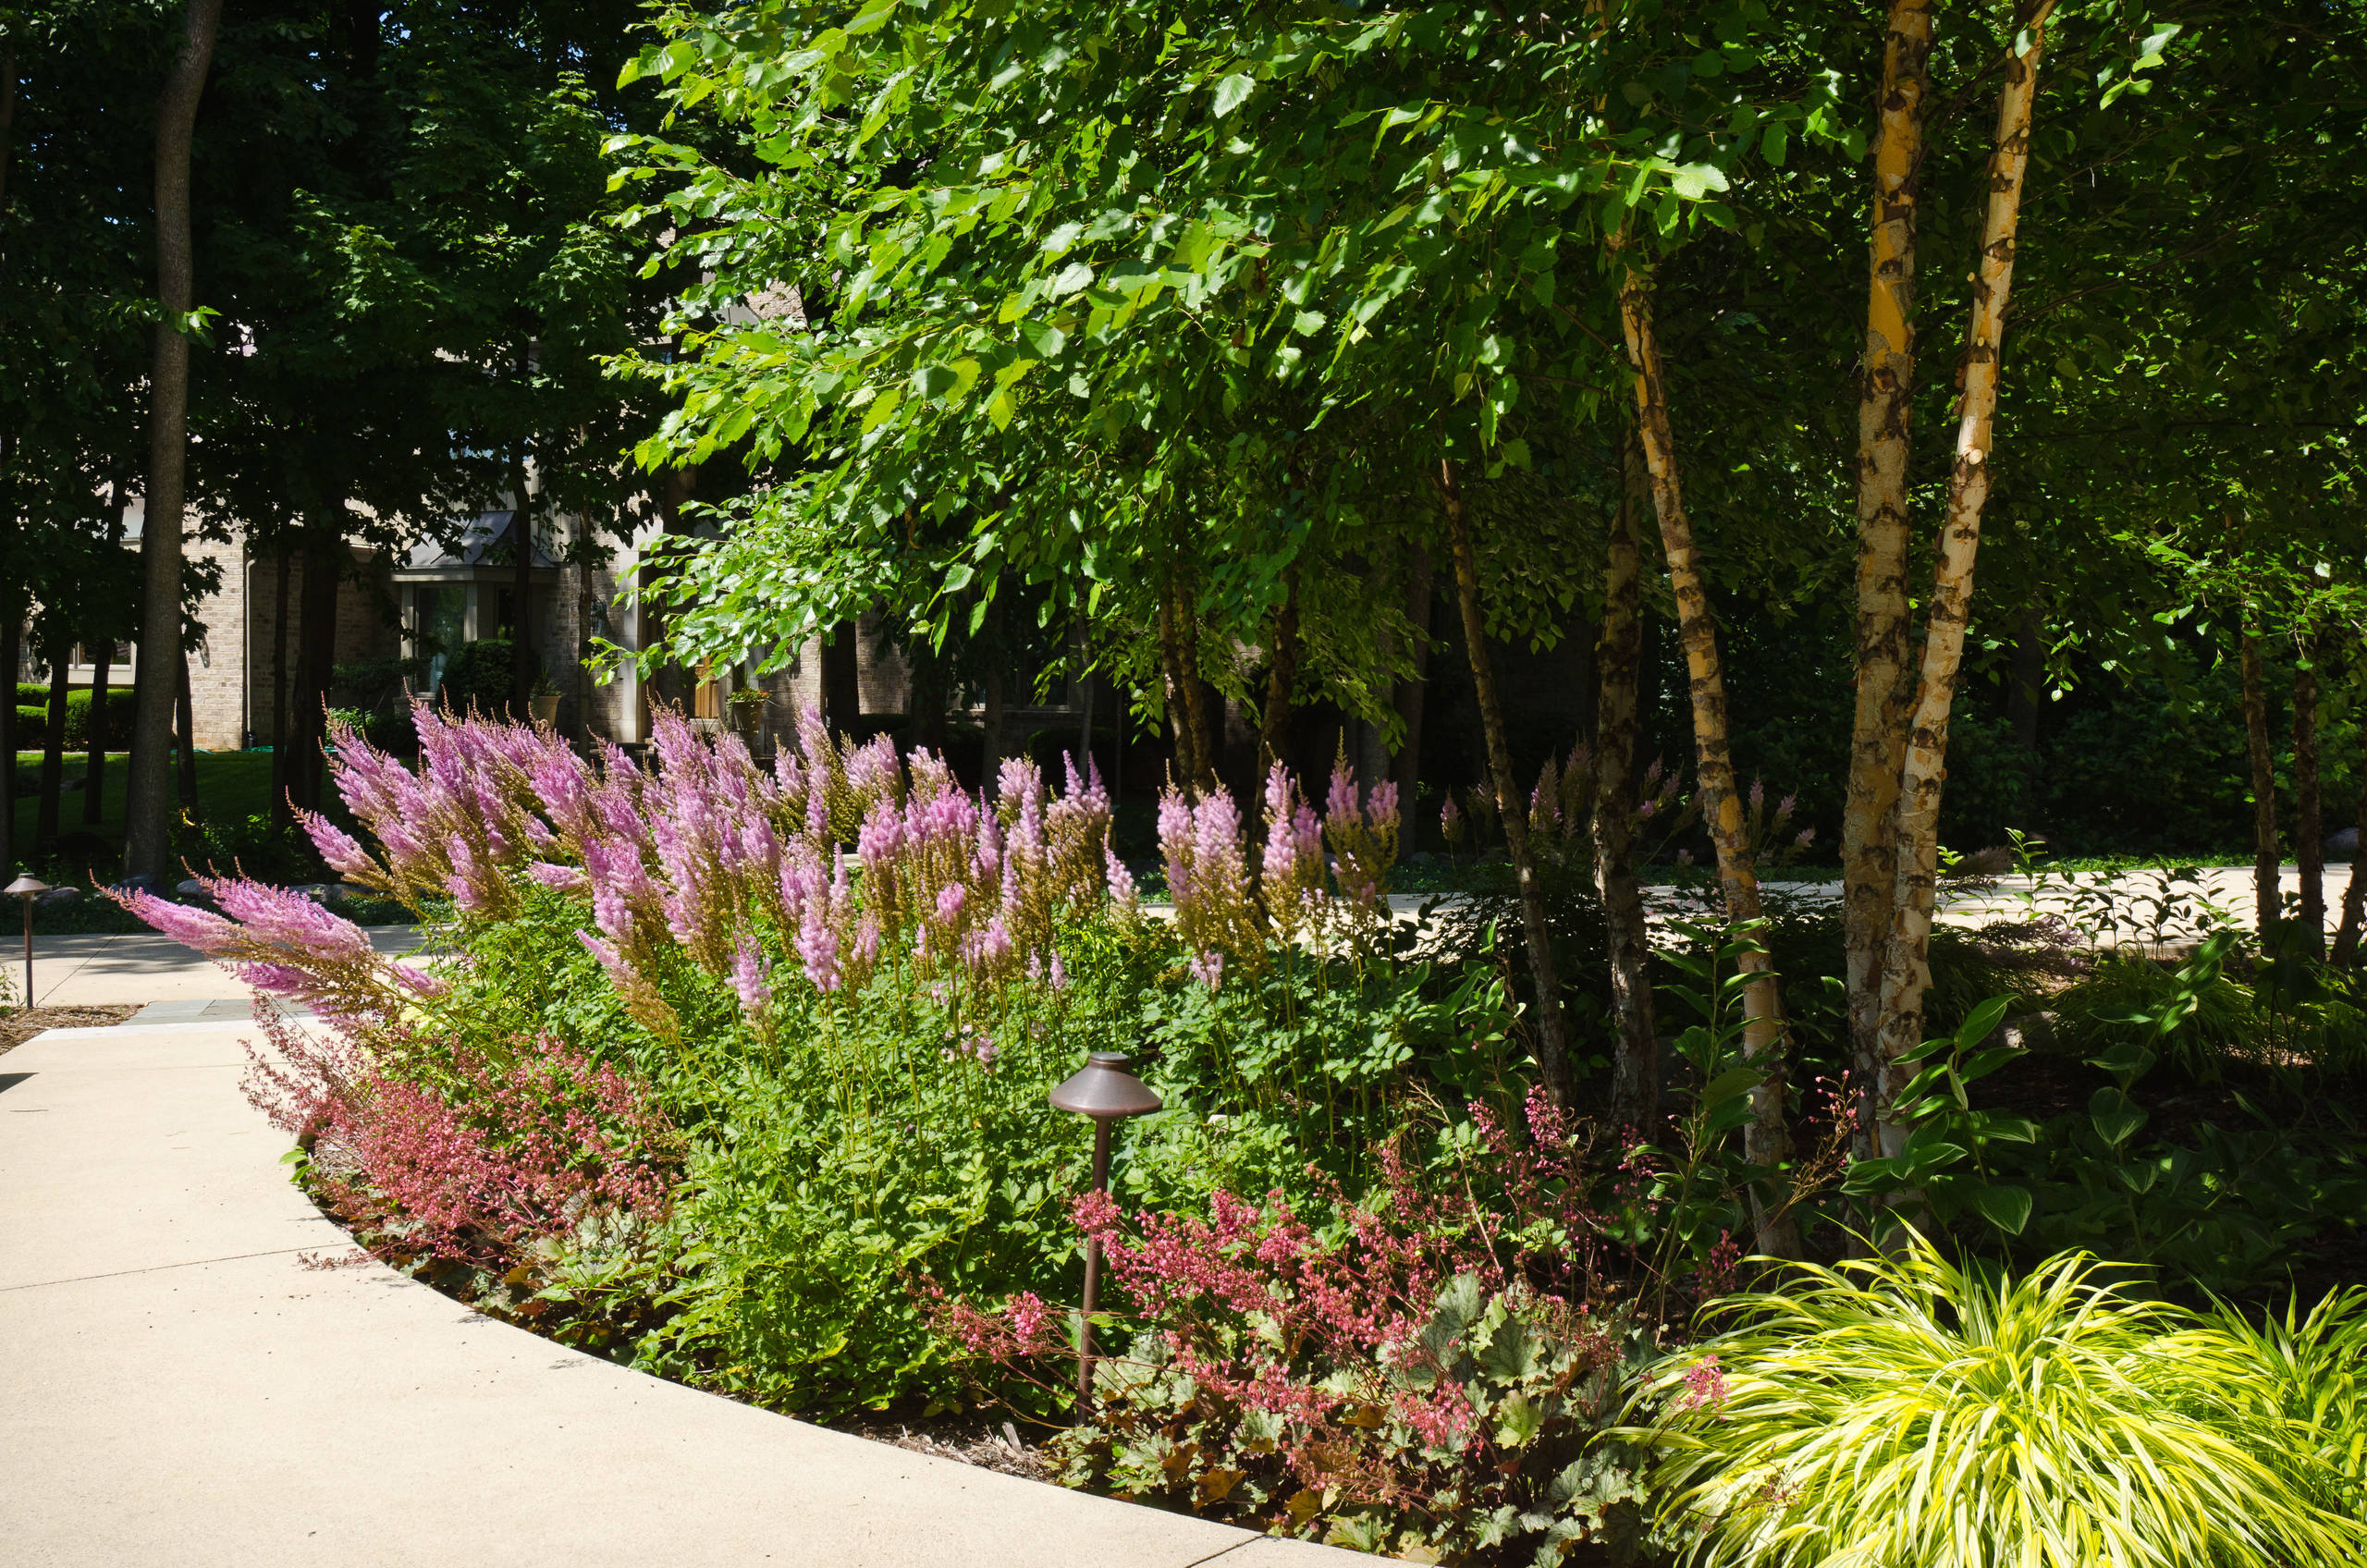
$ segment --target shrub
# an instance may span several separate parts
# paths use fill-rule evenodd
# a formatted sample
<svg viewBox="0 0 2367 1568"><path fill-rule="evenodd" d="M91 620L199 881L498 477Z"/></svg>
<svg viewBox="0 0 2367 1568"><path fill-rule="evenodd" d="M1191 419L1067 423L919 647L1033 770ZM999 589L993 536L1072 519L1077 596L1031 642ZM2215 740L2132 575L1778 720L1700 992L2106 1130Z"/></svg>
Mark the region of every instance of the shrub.
<svg viewBox="0 0 2367 1568"><path fill-rule="evenodd" d="M1661 1364L1651 1381L1656 1420L1632 1435L1658 1450L1662 1518L1691 1539L1693 1562L1765 1565L1860 1562L1893 1568L1952 1568L2039 1562L2081 1568L2136 1563L2255 1564L2352 1561L2367 1543L2360 1520L2324 1506L2336 1479L2320 1461L2275 1453L2257 1412L2292 1389L2263 1376L2259 1356L2220 1325L2095 1283L2093 1258L2067 1253L2017 1278L1994 1278L1955 1266L1919 1240L1900 1256L1799 1269L1784 1292L1738 1294L1711 1309L1735 1326Z"/></svg>
<svg viewBox="0 0 2367 1568"><path fill-rule="evenodd" d="M48 690L43 685L20 682L17 688L16 743L22 750L33 750L45 745L48 730ZM64 746L67 751L88 748L92 694L88 685L78 685L68 691ZM132 690L128 686L109 686L106 708L108 746L114 751L127 748L132 717Z"/></svg>

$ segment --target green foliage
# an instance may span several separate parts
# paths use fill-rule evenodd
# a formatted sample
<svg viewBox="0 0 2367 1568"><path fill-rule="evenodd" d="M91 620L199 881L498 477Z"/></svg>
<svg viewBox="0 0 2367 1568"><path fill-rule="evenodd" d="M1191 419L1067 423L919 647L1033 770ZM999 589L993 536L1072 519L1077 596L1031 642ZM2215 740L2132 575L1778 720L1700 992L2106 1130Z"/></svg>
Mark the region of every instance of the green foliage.
<svg viewBox="0 0 2367 1568"><path fill-rule="evenodd" d="M1972 1107L1968 1085L2009 1065L2020 1053L2012 1046L1982 1046L2004 1018L2012 999L1999 996L1977 1006L1954 1033L1927 1042L1899 1059L1917 1070L1896 1096L1895 1120L1911 1130L1897 1154L1853 1160L1842 1187L1845 1193L1894 1207L1903 1200L1919 1200L1944 1227L1972 1215L2006 1235L2019 1234L2029 1223L2033 1200L2027 1188L1995 1179L1993 1147L2035 1142L2039 1132L2028 1120Z"/></svg>
<svg viewBox="0 0 2367 1568"><path fill-rule="evenodd" d="M1895 1568L1981 1568L2033 1562L2084 1568L2140 1562L2275 1565L2356 1561L2367 1546L2367 1525L2339 1507L2345 1477L2315 1445L2286 1450L2259 1413L2288 1408L2299 1390L2263 1364L2257 1338L2098 1283L2092 1257L2065 1254L2021 1276L2001 1278L1954 1265L1919 1240L1896 1257L1798 1269L1784 1290L1736 1295L1714 1309L1734 1326L1664 1361L1655 1376L1653 1423L1635 1435L1658 1450L1662 1520L1697 1542L1694 1562L1764 1568L1858 1561ZM2314 1331L2303 1355L2357 1359L2340 1336ZM2322 1441L2332 1433L2327 1419L2302 1427Z"/></svg>
<svg viewBox="0 0 2367 1568"><path fill-rule="evenodd" d="M1201 1205L1220 1183L1307 1190L1308 1161L1346 1172L1399 1122L1408 1093L1451 1094L1472 1073L1494 1079L1503 1024L1491 986L1473 977L1453 986L1424 966L1363 973L1299 957L1211 992L1190 977L1163 924L1099 920L1061 933L1066 984L975 990L951 984L914 989L906 973L886 965L858 996L787 989L762 1028L743 1020L725 986L680 961L658 973L656 986L681 1019L678 1037L660 1040L632 1020L575 933L592 923L581 898L528 886L517 917L439 927L469 962L426 1014L454 1038L485 1042L546 1030L649 1083L692 1147L673 1216L633 1258L563 1261L551 1290L583 1314L577 1335L640 1366L779 1408L824 1414L903 1400L958 1406L974 1391L932 1313L937 1295L999 1301L1024 1289L1074 1299L1083 1258L1068 1200L1085 1184L1090 1128L1047 1107L1044 1094L1095 1047L1134 1051L1169 1109L1119 1129L1112 1185L1129 1203Z"/></svg>

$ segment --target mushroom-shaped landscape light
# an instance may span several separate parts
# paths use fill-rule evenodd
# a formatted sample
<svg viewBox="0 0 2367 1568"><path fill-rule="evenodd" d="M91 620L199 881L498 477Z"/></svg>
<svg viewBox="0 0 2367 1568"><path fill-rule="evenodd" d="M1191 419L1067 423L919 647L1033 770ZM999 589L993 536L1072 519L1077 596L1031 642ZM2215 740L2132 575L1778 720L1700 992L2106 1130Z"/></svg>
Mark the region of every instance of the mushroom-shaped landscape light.
<svg viewBox="0 0 2367 1568"><path fill-rule="evenodd" d="M22 901L23 918L25 978L22 1006L29 1011L33 1006L33 937L32 925L33 900L40 894L49 890L49 886L28 874L18 876L5 890L6 894L18 896Z"/></svg>
<svg viewBox="0 0 2367 1568"><path fill-rule="evenodd" d="M1096 1192L1107 1191L1112 1128L1116 1121L1159 1110L1164 1102L1132 1072L1130 1058L1121 1051L1091 1052L1085 1066L1051 1090L1049 1098L1053 1109L1091 1118L1096 1122L1092 1181ZM1099 1240L1087 1237L1080 1334L1078 1385L1081 1404L1090 1403L1092 1388L1092 1319L1096 1309L1100 1259Z"/></svg>

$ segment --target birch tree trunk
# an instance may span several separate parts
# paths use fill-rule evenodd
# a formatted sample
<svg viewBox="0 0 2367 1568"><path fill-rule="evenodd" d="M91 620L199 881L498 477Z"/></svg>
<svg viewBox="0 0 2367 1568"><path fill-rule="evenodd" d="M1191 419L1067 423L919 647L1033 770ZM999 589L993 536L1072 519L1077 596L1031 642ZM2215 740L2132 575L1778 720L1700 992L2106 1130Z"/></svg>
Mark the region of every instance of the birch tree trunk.
<svg viewBox="0 0 2367 1568"><path fill-rule="evenodd" d="M1638 409L1638 434L1678 614L1680 640L1687 660L1697 755L1697 795L1716 851L1717 868L1730 922L1757 921L1761 911L1755 863L1730 757L1726 694L1714 620L1682 491L1654 327L1650 281L1636 266L1627 266L1620 296L1621 315ZM1754 1197L1758 1217L1757 1250L1765 1256L1799 1256L1799 1236L1781 1172L1791 1158L1780 988L1768 954L1756 950L1741 956L1742 972L1757 976L1745 986L1744 1055L1763 1079L1751 1092L1752 1119L1745 1130L1746 1154L1750 1162L1779 1173Z"/></svg>
<svg viewBox="0 0 2367 1568"><path fill-rule="evenodd" d="M1598 634L1595 781L1592 823L1595 871L1605 916L1616 1044L1611 1113L1614 1126L1648 1130L1658 1119L1660 1079L1649 968L1649 933L1634 864L1633 838L1637 802L1635 771L1641 641L1640 610L1641 559L1636 532L1637 514L1645 505L1642 466L1632 439L1622 442L1623 493L1609 520L1602 617Z"/></svg>
<svg viewBox="0 0 2367 1568"><path fill-rule="evenodd" d="M2254 884L2256 901L2256 931L2265 945L2281 913L2280 865L2272 748L2264 681L2258 639L2248 616L2240 633L2239 658L2253 808L2255 846Z"/></svg>
<svg viewBox="0 0 2367 1568"><path fill-rule="evenodd" d="M1842 845L1846 994L1852 1046L1861 1085L1880 1078L1880 981L1895 885L1895 809L1914 687L1908 678L1908 498L1914 358L1913 298L1920 162L1932 25L1932 0L1892 0L1888 14L1871 210L1870 276L1860 387L1857 483L1858 541L1857 568L1856 698ZM1870 1120L1860 1115L1857 1154L1871 1155Z"/></svg>
<svg viewBox="0 0 2367 1568"><path fill-rule="evenodd" d="M180 49L160 92L154 142L154 202L157 280L163 318L154 328L150 388L150 447L141 553L144 594L126 806L126 874L161 883L167 874L172 809L170 740L177 695L173 673L180 645L184 510L186 492L189 341L180 329L194 302L193 250L190 224L190 157L194 124L221 17L222 0L189 0Z"/></svg>
<svg viewBox="0 0 2367 1568"><path fill-rule="evenodd" d="M1445 513L1462 622L1503 831L1515 867L1527 953L1537 994L1539 1066L1547 1092L1558 1106L1571 1106L1574 1091L1564 1014L1546 912L1529 834L1527 803L1515 778L1478 595L1475 559L1453 459L1441 458L1436 484Z"/></svg>
<svg viewBox="0 0 2367 1568"><path fill-rule="evenodd" d="M2298 917L2304 947L2312 956L2324 956L2324 838L2317 713L2319 684L2314 666L2315 648L2312 643L2302 647L2303 667L2296 672L2292 714L2293 767L2297 799L2296 852L2300 882Z"/></svg>
<svg viewBox="0 0 2367 1568"><path fill-rule="evenodd" d="M1198 653L1198 619L1189 596L1178 594L1174 606L1177 660L1181 678L1184 713L1191 728L1196 790L1206 791L1219 788L1218 748L1208 699L1208 689L1201 678Z"/></svg>
<svg viewBox="0 0 2367 1568"><path fill-rule="evenodd" d="M1873 1113L1875 1151L1889 1156L1903 1146L1907 1130L1894 1120L1893 1109L1908 1075L1899 1058L1923 1038L1923 1000L1930 980L1928 940L1934 908L1938 824L1952 704L1969 616L1982 512L1987 498L2002 352L2034 102L2051 0L2042 0L2023 20L2000 92L1996 137L1966 354L1954 460L1896 810L1896 868L1891 927L1883 967Z"/></svg>

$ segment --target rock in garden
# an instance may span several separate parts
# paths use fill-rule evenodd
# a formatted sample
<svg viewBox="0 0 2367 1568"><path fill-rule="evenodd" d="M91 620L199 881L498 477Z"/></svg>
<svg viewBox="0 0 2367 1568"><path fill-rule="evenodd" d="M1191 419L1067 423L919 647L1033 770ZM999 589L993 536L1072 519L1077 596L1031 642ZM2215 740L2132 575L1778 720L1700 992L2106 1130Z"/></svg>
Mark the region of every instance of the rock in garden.
<svg viewBox="0 0 2367 1568"><path fill-rule="evenodd" d="M81 888L69 887L52 887L35 897L34 903L36 909L46 910L73 905L82 900L83 894Z"/></svg>
<svg viewBox="0 0 2367 1568"><path fill-rule="evenodd" d="M2346 858L2355 856L2359 846L2359 828L2354 826L2326 836L2322 845L2326 855Z"/></svg>

